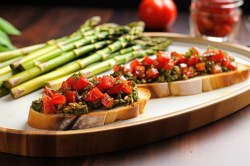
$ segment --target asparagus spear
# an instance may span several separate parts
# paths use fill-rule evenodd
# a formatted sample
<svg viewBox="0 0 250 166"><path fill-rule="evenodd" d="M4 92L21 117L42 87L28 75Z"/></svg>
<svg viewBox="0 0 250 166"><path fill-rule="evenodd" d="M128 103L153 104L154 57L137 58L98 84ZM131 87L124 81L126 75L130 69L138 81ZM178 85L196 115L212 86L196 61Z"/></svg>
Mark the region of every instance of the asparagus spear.
<svg viewBox="0 0 250 166"><path fill-rule="evenodd" d="M162 51L166 50L168 46L172 43L171 41L165 38L164 40L158 38L158 39L154 41L160 41L164 42L160 44L156 43L154 44L156 45L151 44L151 46L144 49L139 49L131 50L131 52L127 52L124 54L117 54L111 58L99 63L92 66L90 66L79 71L83 76L87 77L91 77L102 72L104 72L111 69L117 65L120 65L128 62L136 58L140 58L145 56L148 55L152 55L156 53L158 51L162 50ZM72 73L70 74L57 79L53 80L47 82L46 85L47 86L51 88L56 90L60 88L61 87L61 83L75 73ZM123 51L127 51L130 49L127 49Z"/></svg>
<svg viewBox="0 0 250 166"><path fill-rule="evenodd" d="M9 88L9 89L14 87L26 81L35 77L51 70L55 68L71 61L77 56L82 55L82 54L99 48L108 42L101 42L92 45L81 48L78 49L68 53L55 58L47 62L45 62L34 67L17 74L13 76L4 82L5 87ZM72 44L70 44L65 48L69 48L78 47L87 44L91 42L95 42L98 39L110 38L113 35L119 34L124 31L123 27L118 26L117 28L111 29L108 31L106 31L94 36L88 37L77 42ZM60 54L60 49L59 52L55 51L50 52L53 54L48 54L46 55L54 56L54 54Z"/></svg>
<svg viewBox="0 0 250 166"><path fill-rule="evenodd" d="M7 60L15 58L20 56L25 55L33 51L41 48L45 46L45 44L38 44L36 45L30 46L14 50L3 52L0 53L0 62L3 62Z"/></svg>
<svg viewBox="0 0 250 166"><path fill-rule="evenodd" d="M107 39L112 37L115 35L119 35L127 30L125 29L127 28L120 26L115 25L110 26L110 24L104 24L97 27L93 30L91 31L87 31L85 34L86 37L75 42L67 44L68 45L61 44L59 43L57 48L54 50L44 54L32 60L29 60L24 62L19 65L19 68L21 71L26 70L36 65L35 64L35 63L39 63L47 61L50 59L52 59L60 55L64 52L65 52L75 49L73 48L78 48L85 45L104 39ZM89 35L88 32L91 32Z"/></svg>
<svg viewBox="0 0 250 166"><path fill-rule="evenodd" d="M35 78L31 80L17 86L11 89L11 93L12 97L17 98L27 94L31 92L44 86L45 82L54 79L61 77L68 74L76 71L98 61L100 61L106 58L112 53L122 48L123 48L130 42L141 36L144 29L144 23L142 22L135 22L128 25L132 28L128 34L123 35L117 39L118 40L114 42L105 48L100 50L93 54L85 58L76 61L51 72L48 73Z"/></svg>
<svg viewBox="0 0 250 166"><path fill-rule="evenodd" d="M63 54L59 57L57 57L47 62L45 62L34 67L19 73L13 76L9 79L5 81L4 82L4 86L8 88L9 89L26 81L42 74L52 70L58 67L71 61L80 56L84 55L89 52L95 50L99 49L111 42L109 40L107 41L103 41L99 42L89 45L79 48L67 53Z"/></svg>

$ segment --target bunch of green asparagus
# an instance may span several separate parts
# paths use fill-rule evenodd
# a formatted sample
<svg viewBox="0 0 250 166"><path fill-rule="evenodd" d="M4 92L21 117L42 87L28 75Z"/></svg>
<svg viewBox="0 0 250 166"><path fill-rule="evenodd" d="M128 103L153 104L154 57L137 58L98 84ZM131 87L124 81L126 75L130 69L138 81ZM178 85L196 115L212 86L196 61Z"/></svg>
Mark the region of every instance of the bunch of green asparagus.
<svg viewBox="0 0 250 166"><path fill-rule="evenodd" d="M112 69L114 66L125 63L136 58L140 58L147 55L152 55L161 50L166 50L171 43L169 39L160 37L152 38L143 36L144 26L144 22L133 22L127 25L120 25L109 23L99 24L101 18L97 16L91 18L81 25L79 29L68 36L57 39L51 40L45 43L26 47L11 51L0 53L0 97L10 93L13 98L18 98L34 91L46 85L52 88L57 89L66 78L76 72L80 72L86 77L91 77L102 72Z"/></svg>

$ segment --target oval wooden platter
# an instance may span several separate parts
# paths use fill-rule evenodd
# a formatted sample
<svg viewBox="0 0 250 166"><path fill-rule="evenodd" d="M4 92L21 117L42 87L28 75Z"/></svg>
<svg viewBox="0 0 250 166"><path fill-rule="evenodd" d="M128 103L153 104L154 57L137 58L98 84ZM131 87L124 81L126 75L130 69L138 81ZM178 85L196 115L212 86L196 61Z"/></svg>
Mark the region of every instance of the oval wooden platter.
<svg viewBox="0 0 250 166"><path fill-rule="evenodd" d="M233 113L250 104L250 79L241 83L228 87L196 95L174 97L174 96L158 99L151 99L148 103L146 107L145 113L136 118L124 121L120 121L112 124L99 127L81 130L61 131L53 131L39 130L31 128L27 125L27 118L29 106L31 101L40 97L42 90L39 90L24 97L14 100L9 95L0 99L0 152L28 156L53 157L64 157L90 155L120 150L134 147L160 140L192 130L210 123L225 117ZM209 44L218 48L223 49L231 53L241 62L249 64L250 60L250 49L243 46L227 43L216 43L201 39L183 35L164 33L144 33L150 36L163 36L168 37L173 40L173 45L170 46L168 50L186 51L190 47L195 46L205 50Z"/></svg>

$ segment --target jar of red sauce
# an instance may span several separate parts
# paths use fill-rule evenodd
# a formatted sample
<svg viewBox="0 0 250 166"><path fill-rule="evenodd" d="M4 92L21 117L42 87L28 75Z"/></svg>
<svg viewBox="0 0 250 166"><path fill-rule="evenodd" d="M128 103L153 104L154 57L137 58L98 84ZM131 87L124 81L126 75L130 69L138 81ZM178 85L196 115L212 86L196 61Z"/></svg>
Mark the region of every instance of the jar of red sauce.
<svg viewBox="0 0 250 166"><path fill-rule="evenodd" d="M240 8L244 2L243 0L192 0L190 8L190 25L191 33L195 35L195 36L199 36L205 38L209 40L218 41L230 41L233 39L237 32L241 18L242 11Z"/></svg>

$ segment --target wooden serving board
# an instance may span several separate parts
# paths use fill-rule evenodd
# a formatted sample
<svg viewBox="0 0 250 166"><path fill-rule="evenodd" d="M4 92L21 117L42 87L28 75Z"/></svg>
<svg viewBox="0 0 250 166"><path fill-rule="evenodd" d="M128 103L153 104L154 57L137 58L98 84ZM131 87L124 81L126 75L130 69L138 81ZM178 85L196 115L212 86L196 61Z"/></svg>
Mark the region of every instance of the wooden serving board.
<svg viewBox="0 0 250 166"><path fill-rule="evenodd" d="M186 132L205 125L225 117L250 104L250 79L232 86L196 95L179 97L173 96L157 99L151 99L148 103L146 107L145 113L136 118L107 125L83 130L59 131L50 131L33 129L27 125L27 120L28 112L31 101L40 97L42 90L39 90L24 97L14 100L10 96L6 96L0 99L0 152L26 156L63 157L88 155L115 151L138 146L170 137L182 133ZM164 33L146 33L146 35L155 36L163 36L168 37L173 40L173 44L169 47L168 51L186 52L190 47L197 46L202 52L209 45L225 50L235 56L237 60L243 63L250 64L250 49L246 47L238 45L226 43L216 43L201 39L183 35Z"/></svg>

